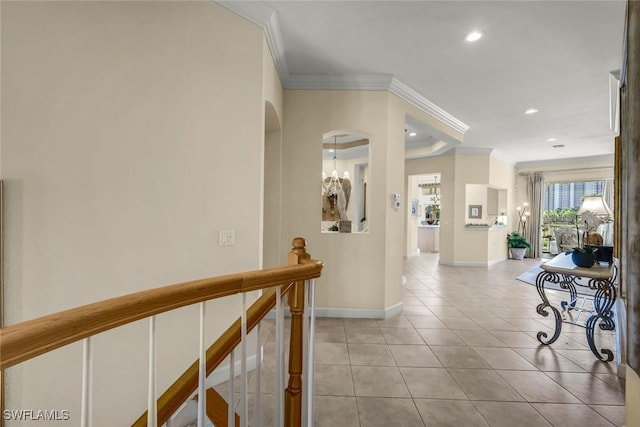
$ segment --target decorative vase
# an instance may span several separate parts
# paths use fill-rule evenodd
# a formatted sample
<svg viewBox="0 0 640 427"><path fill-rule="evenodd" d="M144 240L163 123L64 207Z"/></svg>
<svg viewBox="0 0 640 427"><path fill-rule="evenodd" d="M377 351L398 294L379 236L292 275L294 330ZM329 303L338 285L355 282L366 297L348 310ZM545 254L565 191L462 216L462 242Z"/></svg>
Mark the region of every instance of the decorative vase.
<svg viewBox="0 0 640 427"><path fill-rule="evenodd" d="M572 260L575 265L579 267L585 268L589 268L593 266L596 262L595 256L593 252L578 252L574 251L572 254Z"/></svg>

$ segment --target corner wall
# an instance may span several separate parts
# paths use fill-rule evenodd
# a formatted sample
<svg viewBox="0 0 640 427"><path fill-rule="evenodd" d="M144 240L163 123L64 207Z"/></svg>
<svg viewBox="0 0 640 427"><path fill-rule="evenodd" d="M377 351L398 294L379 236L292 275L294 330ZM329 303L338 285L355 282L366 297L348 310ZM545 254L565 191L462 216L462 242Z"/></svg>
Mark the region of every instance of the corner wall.
<svg viewBox="0 0 640 427"><path fill-rule="evenodd" d="M6 291L8 324L126 293L192 279L258 268L260 253L261 174L264 131L263 30L211 2L2 2L2 172L6 193ZM147 322L137 322L120 330L101 334L94 339L94 419L105 425L129 425L146 409ZM76 421L79 416L81 344L73 344L7 371L7 409L32 408L68 408ZM164 390L197 356L198 310L195 306L158 317L158 390ZM211 342L240 311L236 298L208 304L207 337ZM236 246L217 246L218 230L235 229Z"/></svg>
<svg viewBox="0 0 640 427"><path fill-rule="evenodd" d="M283 236L301 235L307 238L308 252L325 263L322 277L318 281L316 302L319 309L342 310L329 313L360 312L365 318L381 314L385 308L385 283L386 271L385 262L387 219L391 209L391 201L387 198L388 137L388 92L311 90L284 90L284 113L283 200ZM323 134L334 130L343 130L369 136L370 164L367 203L368 233L321 233L321 198L322 144ZM402 274L396 279L399 288ZM401 253L397 260L401 266Z"/></svg>

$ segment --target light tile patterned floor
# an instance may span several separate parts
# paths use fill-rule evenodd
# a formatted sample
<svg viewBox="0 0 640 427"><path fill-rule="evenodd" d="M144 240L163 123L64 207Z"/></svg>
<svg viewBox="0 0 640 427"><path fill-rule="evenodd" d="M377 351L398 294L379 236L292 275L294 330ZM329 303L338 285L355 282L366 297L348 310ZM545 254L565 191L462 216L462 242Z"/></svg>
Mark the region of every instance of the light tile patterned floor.
<svg viewBox="0 0 640 427"><path fill-rule="evenodd" d="M424 254L405 261L404 312L391 319L381 320L359 319L317 319L315 386L315 425L331 427L423 426L430 427L540 427L544 426L581 427L620 426L624 424L624 383L615 374L615 364L600 363L588 348L583 328L565 323L560 338L551 346L541 346L535 337L538 331L552 332L552 321L537 314L535 308L540 301L535 287L516 280L516 276L532 267L537 260L506 261L488 268L438 266L436 254ZM271 342L266 342L262 386L267 402L273 402L273 362L268 360ZM614 348L612 332L598 332L597 341L610 349ZM263 425L271 425L269 409L263 418ZM554 292L555 300L565 294Z"/></svg>

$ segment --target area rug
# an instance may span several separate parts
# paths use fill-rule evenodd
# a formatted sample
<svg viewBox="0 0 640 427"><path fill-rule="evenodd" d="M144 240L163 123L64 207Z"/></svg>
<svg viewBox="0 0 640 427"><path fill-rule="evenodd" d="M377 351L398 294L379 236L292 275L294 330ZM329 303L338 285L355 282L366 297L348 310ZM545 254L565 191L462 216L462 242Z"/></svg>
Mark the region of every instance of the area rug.
<svg viewBox="0 0 640 427"><path fill-rule="evenodd" d="M538 266L534 267L520 275L516 279L528 284L535 286L536 284L536 278L541 271L544 271ZM577 294L582 295L594 297L596 291L591 289L587 287L580 286L576 286L576 290ZM545 282L545 290L555 290L564 292L568 292L568 290L560 288L559 284L549 282ZM588 279L578 279L577 282L586 286L588 283Z"/></svg>

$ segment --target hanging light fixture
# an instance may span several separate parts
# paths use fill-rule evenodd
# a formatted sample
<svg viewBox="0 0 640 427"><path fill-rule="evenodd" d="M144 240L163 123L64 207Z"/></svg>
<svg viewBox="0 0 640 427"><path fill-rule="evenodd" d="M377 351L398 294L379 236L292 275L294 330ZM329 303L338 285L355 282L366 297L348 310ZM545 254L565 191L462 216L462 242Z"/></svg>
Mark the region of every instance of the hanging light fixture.
<svg viewBox="0 0 640 427"><path fill-rule="evenodd" d="M338 172L337 159L337 141L338 135L334 135L334 140L333 149L329 150L333 155L333 169L329 177L323 170L322 175L322 197L327 200L325 205L323 201L323 218L326 220L333 220L337 219L341 221L347 221L347 211L349 204L351 190L350 173L345 170L341 177Z"/></svg>
<svg viewBox="0 0 640 427"><path fill-rule="evenodd" d="M326 196L334 202L334 204L337 199L338 193L342 188L342 184L338 175L337 168L337 134L334 138L333 161L333 169L330 177L327 177L323 170L323 180L322 195ZM348 173L349 172L345 171L346 178L348 178Z"/></svg>

